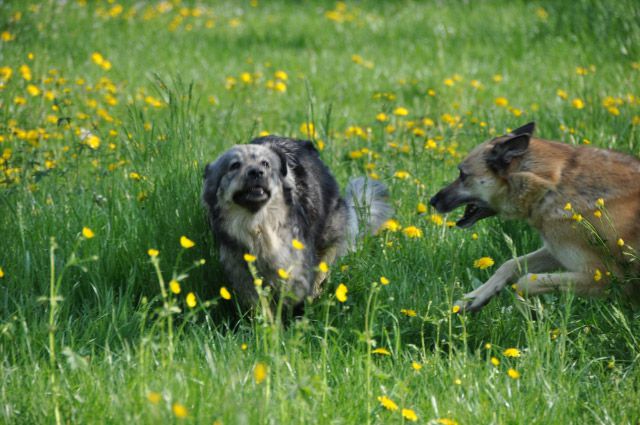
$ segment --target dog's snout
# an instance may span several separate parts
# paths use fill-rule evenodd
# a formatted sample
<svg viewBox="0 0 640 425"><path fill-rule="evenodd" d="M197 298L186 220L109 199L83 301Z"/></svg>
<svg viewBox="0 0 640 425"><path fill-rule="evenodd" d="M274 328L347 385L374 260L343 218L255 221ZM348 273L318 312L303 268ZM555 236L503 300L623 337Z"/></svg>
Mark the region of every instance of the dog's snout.
<svg viewBox="0 0 640 425"><path fill-rule="evenodd" d="M256 167L254 167L249 169L248 169L247 173L248 177L255 179L259 179L263 177L264 177L264 170L261 169Z"/></svg>

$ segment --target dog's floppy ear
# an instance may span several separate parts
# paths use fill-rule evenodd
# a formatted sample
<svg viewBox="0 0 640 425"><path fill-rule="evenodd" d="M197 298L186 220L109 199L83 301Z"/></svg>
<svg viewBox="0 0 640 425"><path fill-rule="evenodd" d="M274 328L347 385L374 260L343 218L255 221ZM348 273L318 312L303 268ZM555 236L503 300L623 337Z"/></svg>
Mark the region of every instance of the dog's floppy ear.
<svg viewBox="0 0 640 425"><path fill-rule="evenodd" d="M203 178L204 178L205 185L202 197L204 202L212 208L217 204L217 193L222 177L227 170L230 157L228 154L224 154L218 158L205 166L204 174Z"/></svg>
<svg viewBox="0 0 640 425"><path fill-rule="evenodd" d="M531 133L526 133L516 134L510 133L506 139L496 143L493 147L487 154L485 159L489 168L496 172L504 171L511 163L516 158L523 156L526 152L528 148L531 136ZM530 123L521 128L530 127ZM533 123L531 123L531 127L533 131ZM514 130L519 132L520 129Z"/></svg>
<svg viewBox="0 0 640 425"><path fill-rule="evenodd" d="M279 157L280 163L280 172L282 177L288 176L287 175L288 171L287 156L285 152L273 145L269 145L268 147Z"/></svg>

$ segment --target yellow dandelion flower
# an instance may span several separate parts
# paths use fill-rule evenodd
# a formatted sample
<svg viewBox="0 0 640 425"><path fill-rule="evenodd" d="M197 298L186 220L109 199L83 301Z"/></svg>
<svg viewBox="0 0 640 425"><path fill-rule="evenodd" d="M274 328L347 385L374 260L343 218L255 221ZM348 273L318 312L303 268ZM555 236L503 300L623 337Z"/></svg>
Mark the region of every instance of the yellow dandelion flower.
<svg viewBox="0 0 640 425"><path fill-rule="evenodd" d="M246 343L242 343L240 347L242 351L246 351L248 349L248 345Z"/></svg>
<svg viewBox="0 0 640 425"><path fill-rule="evenodd" d="M595 205L599 208L603 208L605 204L605 202L603 198L598 198L595 203Z"/></svg>
<svg viewBox="0 0 640 425"><path fill-rule="evenodd" d="M457 385L462 385L462 383L461 379L457 378L455 379L454 380L454 384Z"/></svg>
<svg viewBox="0 0 640 425"><path fill-rule="evenodd" d="M186 297L186 301L187 305L189 308L193 308L196 307L197 303L196 297L194 293L193 292L189 292Z"/></svg>
<svg viewBox="0 0 640 425"><path fill-rule="evenodd" d="M394 177L399 179L404 180L408 179L410 177L410 173L406 171L401 170L394 172Z"/></svg>
<svg viewBox="0 0 640 425"><path fill-rule="evenodd" d="M430 219L435 225L440 226L444 224L444 220L442 216L438 214L432 214L430 217Z"/></svg>
<svg viewBox="0 0 640 425"><path fill-rule="evenodd" d="M99 148L101 143L100 139L99 137L92 134L86 138L85 142L91 149L95 150Z"/></svg>
<svg viewBox="0 0 640 425"><path fill-rule="evenodd" d="M277 271L278 276L282 279L285 280L289 279L289 273L285 270L281 268L280 267Z"/></svg>
<svg viewBox="0 0 640 425"><path fill-rule="evenodd" d="M171 292L175 294L180 294L181 290L181 288L180 284L177 280L173 279L169 282L169 287Z"/></svg>
<svg viewBox="0 0 640 425"><path fill-rule="evenodd" d="M0 278L4 278L5 274L3 269L4 268L0 267Z"/></svg>
<svg viewBox="0 0 640 425"><path fill-rule="evenodd" d="M500 362L501 361L497 358L492 356L490 360L493 365L497 367L498 365L499 367Z"/></svg>
<svg viewBox="0 0 640 425"><path fill-rule="evenodd" d="M499 74L494 74L496 75L493 75L492 79L495 83L499 83L503 80L503 76Z"/></svg>
<svg viewBox="0 0 640 425"><path fill-rule="evenodd" d="M183 248L187 249L191 248L195 246L195 243L191 240L185 236L181 236L180 240L180 244Z"/></svg>
<svg viewBox="0 0 640 425"><path fill-rule="evenodd" d="M388 230L392 232L396 232L400 230L401 226L397 220L392 219L388 219L381 227L382 230Z"/></svg>
<svg viewBox="0 0 640 425"><path fill-rule="evenodd" d="M244 257L244 261L248 263L251 263L256 261L257 257L248 253L245 253L243 259Z"/></svg>
<svg viewBox="0 0 640 425"><path fill-rule="evenodd" d="M261 287L263 283L263 279L257 278L255 278L254 281L254 285L258 287Z"/></svg>
<svg viewBox="0 0 640 425"><path fill-rule="evenodd" d="M625 243L623 239L621 238L620 237L617 241L617 245L620 247L623 247Z"/></svg>
<svg viewBox="0 0 640 425"><path fill-rule="evenodd" d="M416 422L418 419L418 417L413 409L403 408L401 412L403 417L407 420L412 422Z"/></svg>
<svg viewBox="0 0 640 425"><path fill-rule="evenodd" d="M509 368L507 372L508 376L513 379L515 380L520 378L520 373L516 370L512 368Z"/></svg>
<svg viewBox="0 0 640 425"><path fill-rule="evenodd" d="M7 42L11 41L15 39L15 35L12 34L8 31L3 31L0 35L0 39L5 42Z"/></svg>
<svg viewBox="0 0 640 425"><path fill-rule="evenodd" d="M293 248L297 250L302 250L306 247L305 246L303 243L296 239L293 239L291 243Z"/></svg>
<svg viewBox="0 0 640 425"><path fill-rule="evenodd" d="M517 348L508 348L504 350L503 355L507 357L513 358L517 358L521 356L521 353L519 349Z"/></svg>
<svg viewBox="0 0 640 425"><path fill-rule="evenodd" d="M391 356L391 353L385 348L380 347L382 348L377 348L373 350L372 351L373 354L385 355L386 356Z"/></svg>
<svg viewBox="0 0 640 425"><path fill-rule="evenodd" d="M564 100L565 100L568 98L568 94L565 90L559 89L556 91L556 95L560 98Z"/></svg>
<svg viewBox="0 0 640 425"><path fill-rule="evenodd" d="M415 310L411 309L401 309L400 312L404 315L408 317L413 317L417 316L417 314Z"/></svg>
<svg viewBox="0 0 640 425"><path fill-rule="evenodd" d="M227 288L223 286L224 287L221 287L219 292L221 297L226 300L230 300L231 299L231 295Z"/></svg>
<svg viewBox="0 0 640 425"><path fill-rule="evenodd" d="M172 411L176 418L183 419L188 417L188 412L187 408L183 405L179 403L175 402L172 406Z"/></svg>
<svg viewBox="0 0 640 425"><path fill-rule="evenodd" d="M411 366L413 370L417 371L421 370L423 366L419 362L413 361L412 360Z"/></svg>
<svg viewBox="0 0 640 425"><path fill-rule="evenodd" d="M415 226L409 226L402 230L402 231L407 237L412 238L420 238L424 235L423 234L422 230Z"/></svg>
<svg viewBox="0 0 640 425"><path fill-rule="evenodd" d="M421 202L417 204L416 210L418 214L422 214L426 212L427 210L427 206L423 203Z"/></svg>
<svg viewBox="0 0 640 425"><path fill-rule="evenodd" d="M381 406L390 411L397 411L398 409L398 405L389 398L386 396L378 396L377 399L379 402Z"/></svg>
<svg viewBox="0 0 640 425"><path fill-rule="evenodd" d="M496 106L503 107L504 107L508 106L509 102L507 98L503 97L499 97L497 98L496 98L494 102L495 102Z"/></svg>
<svg viewBox="0 0 640 425"><path fill-rule="evenodd" d="M436 420L436 423L442 425L458 425L458 422L454 420L447 418L440 418Z"/></svg>
<svg viewBox="0 0 640 425"><path fill-rule="evenodd" d="M572 216L572 220L576 221L577 222L581 222L583 219L582 215L577 213L574 213Z"/></svg>
<svg viewBox="0 0 640 425"><path fill-rule="evenodd" d="M329 269L329 267L326 262L323 261L319 263L318 268L320 271L324 273L328 273Z"/></svg>
<svg viewBox="0 0 640 425"><path fill-rule="evenodd" d="M382 113L378 113L375 118L379 122L384 122L388 121L389 118L387 114L380 112Z"/></svg>
<svg viewBox="0 0 640 425"><path fill-rule="evenodd" d="M585 104L583 100L579 98L576 98L572 100L572 106L576 109L580 110L584 108L585 106Z"/></svg>
<svg viewBox="0 0 640 425"><path fill-rule="evenodd" d="M602 274L600 270L599 269L595 269L593 277L593 280L596 282L600 281L602 278Z"/></svg>
<svg viewBox="0 0 640 425"><path fill-rule="evenodd" d="M477 233L473 233L471 236L472 240L478 240L479 236Z"/></svg>
<svg viewBox="0 0 640 425"><path fill-rule="evenodd" d="M253 371L254 379L256 383L256 384L260 384L267 378L268 372L268 370L267 365L261 362L258 362L255 366Z"/></svg>
<svg viewBox="0 0 640 425"><path fill-rule="evenodd" d="M597 211L593 211L595 212L593 213L596 218L601 218L602 216L602 212L599 210L595 210Z"/></svg>
<svg viewBox="0 0 640 425"><path fill-rule="evenodd" d="M30 95L34 97L39 95L41 94L41 90L36 86L32 84L29 84L27 87L27 91Z"/></svg>
<svg viewBox="0 0 640 425"><path fill-rule="evenodd" d="M309 122L306 122L300 125L300 131L303 135L305 137L310 139L314 139L318 138L318 135L315 129L315 127L313 123Z"/></svg>
<svg viewBox="0 0 640 425"><path fill-rule="evenodd" d="M288 75L285 71L281 70L279 70L274 73L274 78L284 81L287 81L288 79Z"/></svg>
<svg viewBox="0 0 640 425"><path fill-rule="evenodd" d="M82 230L82 234L84 238L89 239L93 238L95 235L91 228L85 227L83 227Z"/></svg>
<svg viewBox="0 0 640 425"><path fill-rule="evenodd" d="M452 308L452 313L457 314L461 309L459 305L454 305Z"/></svg>
<svg viewBox="0 0 640 425"><path fill-rule="evenodd" d="M393 110L393 114L397 116L407 116L409 113L408 109L404 107L398 107Z"/></svg>
<svg viewBox="0 0 640 425"><path fill-rule="evenodd" d="M380 279L380 283L383 285L388 285L390 282L390 280L384 276L381 276Z"/></svg>
<svg viewBox="0 0 640 425"><path fill-rule="evenodd" d="M564 210L568 211L572 210L572 204L569 202L567 202L564 207Z"/></svg>
<svg viewBox="0 0 640 425"><path fill-rule="evenodd" d="M158 404L161 400L162 399L161 394L157 393L159 392L149 391L146 396L148 401L153 404Z"/></svg>
<svg viewBox="0 0 640 425"><path fill-rule="evenodd" d="M474 261L473 266L475 268L482 269L480 270L486 269L494 265L495 264L494 260L490 257L482 257Z"/></svg>
<svg viewBox="0 0 640 425"><path fill-rule="evenodd" d="M157 257L159 255L159 251L157 249L150 248L147 252L150 257Z"/></svg>
<svg viewBox="0 0 640 425"><path fill-rule="evenodd" d="M20 66L19 70L22 77L25 81L31 81L32 77L32 75L31 70L29 66L25 64L24 64Z"/></svg>
<svg viewBox="0 0 640 425"><path fill-rule="evenodd" d="M342 283L340 283L337 288L335 292L336 299L340 302L343 303L347 300L347 294L348 290L347 286Z"/></svg>

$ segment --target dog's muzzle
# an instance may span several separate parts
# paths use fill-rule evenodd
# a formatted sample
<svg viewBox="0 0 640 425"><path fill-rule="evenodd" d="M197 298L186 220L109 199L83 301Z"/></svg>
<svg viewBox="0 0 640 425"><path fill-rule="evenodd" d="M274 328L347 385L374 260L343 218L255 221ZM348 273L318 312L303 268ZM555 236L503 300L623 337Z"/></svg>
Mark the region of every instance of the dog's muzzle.
<svg viewBox="0 0 640 425"><path fill-rule="evenodd" d="M246 173L242 189L236 192L233 196L233 201L237 204L245 208L254 213L261 209L269 200L271 195L265 175L263 170L256 168L251 168Z"/></svg>
<svg viewBox="0 0 640 425"><path fill-rule="evenodd" d="M440 191L430 199L430 203L439 213L447 213L462 205L466 205L463 217L456 222L457 227L466 228L470 227L479 220L498 214L487 203L479 199L468 197L463 197L457 196L448 186Z"/></svg>

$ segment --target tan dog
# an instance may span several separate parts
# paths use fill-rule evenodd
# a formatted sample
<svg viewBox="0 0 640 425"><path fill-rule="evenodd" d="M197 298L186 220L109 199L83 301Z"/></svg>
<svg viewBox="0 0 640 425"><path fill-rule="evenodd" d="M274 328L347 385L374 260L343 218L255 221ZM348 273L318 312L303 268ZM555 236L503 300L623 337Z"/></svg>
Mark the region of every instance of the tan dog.
<svg viewBox="0 0 640 425"><path fill-rule="evenodd" d="M430 202L439 212L447 213L462 205L466 205L464 216L456 223L460 227L469 227L479 220L497 214L508 219L523 219L539 231L544 242L542 249L503 263L489 280L456 303L464 310L477 311L507 285L517 282L516 288L521 295L536 295L556 290L571 291L583 296L600 296L611 282L613 277L626 278L638 276L639 266L634 248L640 247L640 161L630 156L608 150L586 147L577 147L562 143L533 138L535 123L530 123L506 135L481 143L459 165L460 174L458 179L437 193ZM630 293L640 294L640 284L627 279L622 289Z"/></svg>

